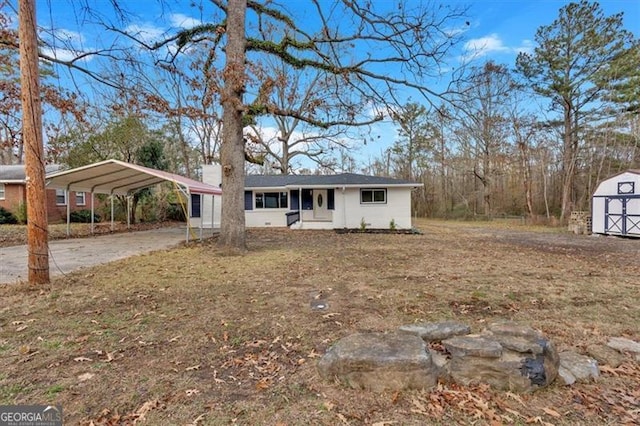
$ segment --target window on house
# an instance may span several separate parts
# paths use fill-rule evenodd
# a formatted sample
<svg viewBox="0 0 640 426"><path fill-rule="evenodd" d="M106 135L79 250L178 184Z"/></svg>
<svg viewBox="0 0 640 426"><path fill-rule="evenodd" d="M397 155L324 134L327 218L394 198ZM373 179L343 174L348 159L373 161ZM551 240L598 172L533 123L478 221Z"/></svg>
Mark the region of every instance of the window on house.
<svg viewBox="0 0 640 426"><path fill-rule="evenodd" d="M66 191L61 189L56 189L56 205L65 205L67 204L66 195Z"/></svg>
<svg viewBox="0 0 640 426"><path fill-rule="evenodd" d="M201 207L202 198L201 194L191 194L191 217L194 218L200 218L201 216Z"/></svg>
<svg viewBox="0 0 640 426"><path fill-rule="evenodd" d="M361 189L361 204L378 203L386 203L386 189Z"/></svg>
<svg viewBox="0 0 640 426"><path fill-rule="evenodd" d="M255 208L257 209L266 208L264 209L287 208L288 206L288 192L266 192L262 193L258 192L255 195Z"/></svg>
<svg viewBox="0 0 640 426"><path fill-rule="evenodd" d="M5 198L5 185L4 183L0 183L0 200L4 200Z"/></svg>
<svg viewBox="0 0 640 426"><path fill-rule="evenodd" d="M77 192L75 193L76 197L76 205L79 206L83 206L86 204L85 193L83 192Z"/></svg>

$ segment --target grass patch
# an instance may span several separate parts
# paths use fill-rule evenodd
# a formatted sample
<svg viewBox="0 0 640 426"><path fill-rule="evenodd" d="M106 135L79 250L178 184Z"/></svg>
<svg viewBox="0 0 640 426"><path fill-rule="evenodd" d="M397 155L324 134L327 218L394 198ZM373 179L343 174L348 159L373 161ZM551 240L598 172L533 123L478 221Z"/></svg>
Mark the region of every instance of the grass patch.
<svg viewBox="0 0 640 426"><path fill-rule="evenodd" d="M604 344L611 335L640 340L640 296L637 279L640 274L636 241L592 238L557 232L538 232L536 228L435 221L418 222L422 235L357 234L279 229L249 230L249 252L243 256L222 256L211 240L112 263L55 279L52 287L34 291L24 284L0 286L4 307L0 312L0 400L4 403L40 401L43 396L63 405L68 424L129 424L142 418L149 424L345 424L445 424L495 421L485 413L491 411L505 423L545 421L556 424L614 424L626 422L625 409L610 410L613 403L625 408L640 387L640 368L630 357L619 371L604 371L599 382L565 387L559 385L516 399L481 387L453 388L443 385L434 391L378 394L342 388L321 380L314 364L335 340L358 331L389 331L408 323L454 319L469 324L476 333L489 321L506 318L526 323L545 332L561 350L571 348L580 352L589 344ZM473 395L486 410L470 411L459 395ZM311 310L311 298L320 292L328 304L327 311ZM549 413L562 413L559 420Z"/></svg>

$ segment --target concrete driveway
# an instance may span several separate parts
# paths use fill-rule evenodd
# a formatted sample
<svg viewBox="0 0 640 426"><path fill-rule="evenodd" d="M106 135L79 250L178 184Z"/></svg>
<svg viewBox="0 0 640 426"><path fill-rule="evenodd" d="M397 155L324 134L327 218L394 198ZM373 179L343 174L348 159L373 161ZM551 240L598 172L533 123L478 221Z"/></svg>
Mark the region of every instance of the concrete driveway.
<svg viewBox="0 0 640 426"><path fill-rule="evenodd" d="M174 247L186 239L186 227L171 227L150 230L104 235L82 238L49 241L50 254L49 259L51 276L67 273L86 267L105 263L143 253ZM27 246L15 246L13 247L0 248L0 284L11 283L28 279L28 267Z"/></svg>

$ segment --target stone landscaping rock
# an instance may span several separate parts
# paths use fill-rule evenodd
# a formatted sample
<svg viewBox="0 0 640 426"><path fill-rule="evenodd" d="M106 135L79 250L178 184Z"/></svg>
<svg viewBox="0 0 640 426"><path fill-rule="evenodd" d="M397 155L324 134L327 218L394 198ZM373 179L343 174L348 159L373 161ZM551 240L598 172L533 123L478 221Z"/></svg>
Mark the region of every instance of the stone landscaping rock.
<svg viewBox="0 0 640 426"><path fill-rule="evenodd" d="M477 383L487 383L499 389L525 392L549 385L558 376L559 358L554 346L538 332L529 327L510 322L503 322L492 323L481 335L458 336L441 342L453 357L446 369L453 380L464 384Z"/></svg>
<svg viewBox="0 0 640 426"><path fill-rule="evenodd" d="M424 389L434 387L438 377L438 368L433 364L431 356L424 341L419 336L403 333L360 333L345 337L332 346L320 360L318 366L320 374L326 379L337 379L353 388L369 390L379 392L388 390L395 391L407 389Z"/></svg>
<svg viewBox="0 0 640 426"><path fill-rule="evenodd" d="M631 352L635 354L640 354L640 343L634 341L626 338L618 337L613 337L608 340L607 346L616 350L620 352Z"/></svg>
<svg viewBox="0 0 640 426"><path fill-rule="evenodd" d="M624 360L624 357L617 351L609 347L601 345L589 345L586 350L588 355L595 359L599 364L603 365L607 365L613 368L616 368L620 366Z"/></svg>
<svg viewBox="0 0 640 426"><path fill-rule="evenodd" d="M345 337L332 346L318 363L319 373L326 379L336 379L352 387L376 391L432 388L440 378L467 385L473 383L486 383L498 389L522 392L532 391L549 385L557 378L560 365L560 358L553 344L539 332L530 327L507 321L492 323L480 334L468 334L470 327L455 322L427 323L403 326L397 333L361 333ZM568 354L566 364L561 369L565 383L583 376L580 366L592 377L600 372L594 372L592 363L579 363ZM430 352L425 342L440 341L446 352L439 347Z"/></svg>
<svg viewBox="0 0 640 426"><path fill-rule="evenodd" d="M564 351L559 354L560 361L559 374L560 377L566 385L571 385L576 382L586 382L599 377L600 373L596 360L572 351Z"/></svg>
<svg viewBox="0 0 640 426"><path fill-rule="evenodd" d="M446 322L412 324L402 326L398 329L402 332L419 335L424 340L428 342L435 341L441 341L456 336L469 334L472 331L468 325L453 321L445 321Z"/></svg>

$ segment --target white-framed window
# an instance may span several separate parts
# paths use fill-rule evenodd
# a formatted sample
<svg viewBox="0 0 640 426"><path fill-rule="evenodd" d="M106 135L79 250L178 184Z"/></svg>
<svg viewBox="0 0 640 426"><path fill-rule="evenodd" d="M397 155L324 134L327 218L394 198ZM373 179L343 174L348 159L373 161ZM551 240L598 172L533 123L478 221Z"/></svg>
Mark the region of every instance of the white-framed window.
<svg viewBox="0 0 640 426"><path fill-rule="evenodd" d="M76 205L79 206L84 206L86 203L85 193L83 192L75 192L76 200Z"/></svg>
<svg viewBox="0 0 640 426"><path fill-rule="evenodd" d="M66 193L66 191L61 189L56 189L56 205L58 205L63 206L67 204Z"/></svg>
<svg viewBox="0 0 640 426"><path fill-rule="evenodd" d="M255 192L255 209L265 209L288 208L288 192Z"/></svg>
<svg viewBox="0 0 640 426"><path fill-rule="evenodd" d="M5 198L6 193L5 192L5 185L4 183L0 183L0 200L4 200Z"/></svg>
<svg viewBox="0 0 640 426"><path fill-rule="evenodd" d="M361 204L368 204L377 203L382 204L386 203L386 189L361 189L360 196L360 200Z"/></svg>

